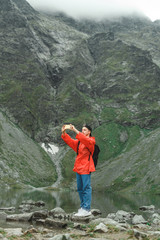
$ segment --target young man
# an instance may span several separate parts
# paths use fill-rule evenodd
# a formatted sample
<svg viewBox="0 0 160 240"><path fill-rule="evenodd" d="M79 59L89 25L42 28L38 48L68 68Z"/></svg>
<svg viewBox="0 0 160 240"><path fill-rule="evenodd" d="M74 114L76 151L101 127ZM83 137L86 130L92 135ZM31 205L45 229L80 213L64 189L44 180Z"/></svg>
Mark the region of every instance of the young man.
<svg viewBox="0 0 160 240"><path fill-rule="evenodd" d="M68 146L69 145L77 154L77 150L79 151L75 160L73 171L76 172L77 184L77 190L79 194L80 200L80 207L81 207L75 215L76 216L87 216L91 215L90 209L91 205L92 188L91 187L91 172L95 172L95 168L92 156L94 151L95 142L95 138L91 136L91 131L92 131L91 127L87 125L83 126L82 131L82 132L78 131L75 127L75 126L71 124L69 125L64 125L62 128L62 138ZM66 129L68 129L75 132L76 134L76 139L73 139L66 133Z"/></svg>

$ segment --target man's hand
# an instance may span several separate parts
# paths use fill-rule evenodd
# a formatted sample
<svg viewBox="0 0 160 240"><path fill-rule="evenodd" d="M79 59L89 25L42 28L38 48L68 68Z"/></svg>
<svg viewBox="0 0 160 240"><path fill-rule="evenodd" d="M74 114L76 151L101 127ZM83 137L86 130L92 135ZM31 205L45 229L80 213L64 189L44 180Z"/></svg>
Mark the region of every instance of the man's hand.
<svg viewBox="0 0 160 240"><path fill-rule="evenodd" d="M65 133L65 125L63 125L61 130L64 137Z"/></svg>
<svg viewBox="0 0 160 240"><path fill-rule="evenodd" d="M79 132L75 127L74 125L70 124L70 130L74 131L77 135Z"/></svg>

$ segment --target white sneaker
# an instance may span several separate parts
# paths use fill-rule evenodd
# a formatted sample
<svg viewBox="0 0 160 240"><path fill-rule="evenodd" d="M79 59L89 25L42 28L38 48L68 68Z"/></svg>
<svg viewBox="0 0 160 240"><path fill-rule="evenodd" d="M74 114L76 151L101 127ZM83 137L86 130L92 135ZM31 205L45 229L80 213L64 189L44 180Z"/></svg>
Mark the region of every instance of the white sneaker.
<svg viewBox="0 0 160 240"><path fill-rule="evenodd" d="M79 211L75 214L73 215L76 216L80 216L78 215L82 213L80 212L84 209L81 208L77 210Z"/></svg>
<svg viewBox="0 0 160 240"><path fill-rule="evenodd" d="M78 213L80 213L83 209L81 207L79 210L78 208Z"/></svg>
<svg viewBox="0 0 160 240"><path fill-rule="evenodd" d="M91 215L91 212L84 209L80 209L80 211L73 216L83 217L86 217Z"/></svg>

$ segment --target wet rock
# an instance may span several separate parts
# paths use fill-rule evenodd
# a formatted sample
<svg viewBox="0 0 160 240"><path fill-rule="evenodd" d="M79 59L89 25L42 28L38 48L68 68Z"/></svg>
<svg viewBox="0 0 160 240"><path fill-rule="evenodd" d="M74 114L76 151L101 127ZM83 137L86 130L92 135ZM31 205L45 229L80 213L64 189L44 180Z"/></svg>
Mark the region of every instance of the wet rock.
<svg viewBox="0 0 160 240"><path fill-rule="evenodd" d="M94 232L97 232L104 233L108 232L108 228L107 227L104 223L100 223L100 224L96 226Z"/></svg>

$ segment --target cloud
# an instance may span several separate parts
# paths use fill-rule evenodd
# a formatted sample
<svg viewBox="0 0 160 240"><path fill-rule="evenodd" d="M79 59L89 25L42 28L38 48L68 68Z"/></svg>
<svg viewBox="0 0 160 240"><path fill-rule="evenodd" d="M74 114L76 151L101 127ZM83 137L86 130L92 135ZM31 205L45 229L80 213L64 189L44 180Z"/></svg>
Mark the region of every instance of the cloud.
<svg viewBox="0 0 160 240"><path fill-rule="evenodd" d="M136 12L138 13L140 12L137 6L133 0L57 0L37 0L27 0L33 7L40 10L57 11L62 11L75 18L87 17L90 18L97 18L101 19L101 18L114 16L121 15L131 14Z"/></svg>

